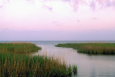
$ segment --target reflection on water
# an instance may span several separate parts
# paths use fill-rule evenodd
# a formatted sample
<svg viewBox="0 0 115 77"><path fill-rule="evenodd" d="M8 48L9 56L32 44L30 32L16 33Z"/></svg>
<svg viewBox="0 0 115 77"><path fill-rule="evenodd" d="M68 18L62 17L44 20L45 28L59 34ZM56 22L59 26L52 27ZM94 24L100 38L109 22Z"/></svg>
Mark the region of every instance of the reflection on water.
<svg viewBox="0 0 115 77"><path fill-rule="evenodd" d="M77 53L77 51L71 48L67 48L55 47L56 44L58 44L58 42L56 43L47 43L49 42L45 43L46 42L42 43L39 43L41 42L37 43L33 42L34 43L43 48L42 49L42 50L39 51L33 54L34 55L39 55L37 54L41 55L46 54L51 56L64 58L64 60L65 60L67 64L76 65L77 65L78 69L78 72L77 77L115 77L115 55L93 55L81 54ZM75 77L77 76L72 76Z"/></svg>
<svg viewBox="0 0 115 77"><path fill-rule="evenodd" d="M55 47L56 44L63 43L70 43L68 42L60 42L62 41L54 42L43 41L41 42L30 42L33 43L43 48L42 49L42 50L39 51L33 54L34 55L42 55L48 53L46 54L52 56L57 57L59 58L60 56L63 60L64 57L64 60L68 63L66 64L77 65L78 69L78 72L77 77L115 77L115 55L93 55L81 54L77 53L77 51L71 48L67 48ZM81 42L77 42L75 43L80 43ZM75 77L77 76L72 76ZM76 42L72 42L74 43Z"/></svg>

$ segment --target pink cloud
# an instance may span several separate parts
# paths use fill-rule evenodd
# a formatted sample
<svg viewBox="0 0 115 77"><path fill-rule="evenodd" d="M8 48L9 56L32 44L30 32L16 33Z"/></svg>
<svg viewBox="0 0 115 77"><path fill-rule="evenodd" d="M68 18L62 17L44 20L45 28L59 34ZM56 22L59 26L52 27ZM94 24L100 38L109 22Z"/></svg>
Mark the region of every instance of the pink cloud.
<svg viewBox="0 0 115 77"><path fill-rule="evenodd" d="M103 7L108 7L113 6L114 8L115 4L115 0L95 0Z"/></svg>
<svg viewBox="0 0 115 77"><path fill-rule="evenodd" d="M93 9L91 10L95 10L96 6L96 5L94 1L91 1L90 3L90 7Z"/></svg>
<svg viewBox="0 0 115 77"><path fill-rule="evenodd" d="M70 6L73 7L75 13L78 9L79 7L80 2L82 6L83 5L87 4L88 3L84 0L72 0L70 1L69 2Z"/></svg>
<svg viewBox="0 0 115 77"><path fill-rule="evenodd" d="M71 8L72 6L75 12L78 10L79 7L80 9L79 5L87 5L89 1L89 5L92 10L97 10L95 9L99 7L102 8L111 7L115 7L115 0L91 0L86 2L86 0L66 0L69 1Z"/></svg>
<svg viewBox="0 0 115 77"><path fill-rule="evenodd" d="M49 10L50 11L54 10L53 9L52 7L45 5L43 5L43 8L45 8Z"/></svg>
<svg viewBox="0 0 115 77"><path fill-rule="evenodd" d="M2 5L0 7L1 8L4 6Z"/></svg>
<svg viewBox="0 0 115 77"><path fill-rule="evenodd" d="M94 0L96 1L92 0L87 2L89 2L89 5L92 9L93 10L95 10L97 7L96 3L97 4L98 2L99 6L99 7L103 8L110 7L115 7L115 0ZM71 8L72 6L75 12L78 10L79 6L80 5L84 5L88 4L86 1L87 0L66 0L69 1Z"/></svg>
<svg viewBox="0 0 115 77"><path fill-rule="evenodd" d="M58 23L58 21L52 21L53 25L54 24Z"/></svg>
<svg viewBox="0 0 115 77"><path fill-rule="evenodd" d="M69 4L74 8L74 12L76 12L78 8L79 8L77 3L76 3L73 5Z"/></svg>
<svg viewBox="0 0 115 77"><path fill-rule="evenodd" d="M95 0L102 4L108 0Z"/></svg>
<svg viewBox="0 0 115 77"><path fill-rule="evenodd" d="M77 20L77 22L80 22L80 20Z"/></svg>

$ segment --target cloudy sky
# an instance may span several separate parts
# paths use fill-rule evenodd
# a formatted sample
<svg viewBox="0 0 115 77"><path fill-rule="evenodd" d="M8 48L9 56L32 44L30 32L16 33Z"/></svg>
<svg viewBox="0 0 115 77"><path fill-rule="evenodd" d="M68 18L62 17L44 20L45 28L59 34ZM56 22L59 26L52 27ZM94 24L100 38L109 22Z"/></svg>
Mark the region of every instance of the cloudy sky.
<svg viewBox="0 0 115 77"><path fill-rule="evenodd" d="M26 40L71 40L115 40L115 0L0 0L0 40L9 41L14 41L21 40L19 41Z"/></svg>

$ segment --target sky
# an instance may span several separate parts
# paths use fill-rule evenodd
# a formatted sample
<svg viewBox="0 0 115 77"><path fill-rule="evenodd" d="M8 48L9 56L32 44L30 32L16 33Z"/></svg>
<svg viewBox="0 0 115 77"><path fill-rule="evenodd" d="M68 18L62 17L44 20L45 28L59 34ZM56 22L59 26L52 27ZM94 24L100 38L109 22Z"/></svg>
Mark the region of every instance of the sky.
<svg viewBox="0 0 115 77"><path fill-rule="evenodd" d="M112 41L110 40L115 40L115 0L0 0L0 41L56 41L61 40L65 41L69 40L73 41L86 40L107 40Z"/></svg>

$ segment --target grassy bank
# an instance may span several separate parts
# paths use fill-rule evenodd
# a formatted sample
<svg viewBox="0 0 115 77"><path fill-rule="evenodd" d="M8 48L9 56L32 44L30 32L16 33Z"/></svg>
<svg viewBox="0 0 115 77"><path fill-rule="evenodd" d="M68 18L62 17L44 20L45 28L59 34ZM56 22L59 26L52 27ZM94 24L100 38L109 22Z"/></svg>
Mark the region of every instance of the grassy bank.
<svg viewBox="0 0 115 77"><path fill-rule="evenodd" d="M60 47L67 47L71 48L76 49L78 53L82 53L91 54L102 54L111 55L109 54L114 55L115 53L115 43L69 43L65 44L59 44L55 46Z"/></svg>
<svg viewBox="0 0 115 77"><path fill-rule="evenodd" d="M27 54L35 52L41 49L42 48L38 47L34 44L28 43L23 43L19 42L21 43L0 43L0 52L3 53L9 53L22 54Z"/></svg>
<svg viewBox="0 0 115 77"><path fill-rule="evenodd" d="M53 58L48 58L44 56L35 56L31 57L27 55L24 55L30 53L31 53L40 49L40 48L34 45L35 44L27 43L1 43L0 46L0 77L67 77L72 75L72 73L76 73L77 68L76 66L70 67L72 66L66 66L66 64L64 63L60 63L62 62L58 60L54 60ZM73 71L72 69L73 67Z"/></svg>

